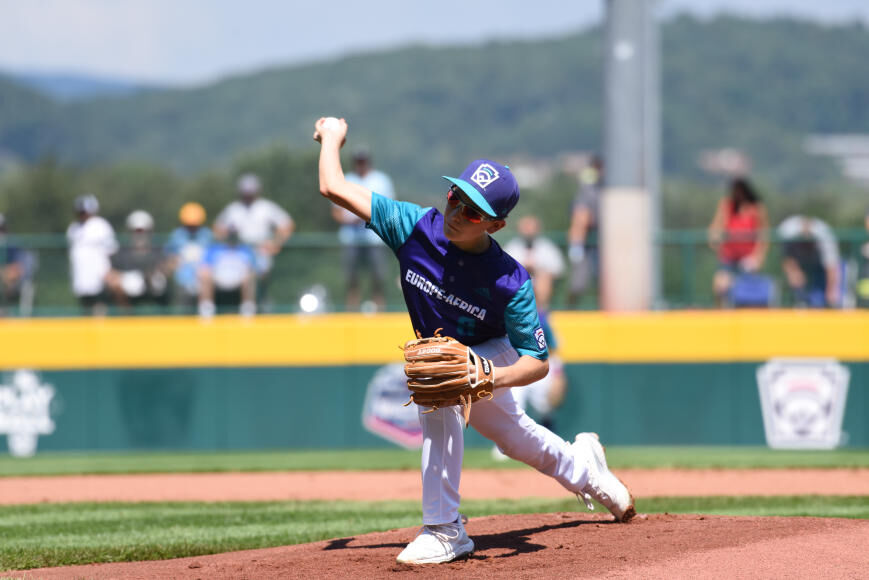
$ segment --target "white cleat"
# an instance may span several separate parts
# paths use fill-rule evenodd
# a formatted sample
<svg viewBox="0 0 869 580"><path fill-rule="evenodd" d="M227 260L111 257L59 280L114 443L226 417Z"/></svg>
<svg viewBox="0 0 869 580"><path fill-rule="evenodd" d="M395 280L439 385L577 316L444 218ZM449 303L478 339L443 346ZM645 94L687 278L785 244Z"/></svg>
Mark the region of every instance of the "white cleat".
<svg viewBox="0 0 869 580"><path fill-rule="evenodd" d="M588 471L588 482L581 492L576 496L584 501L589 509L594 509L591 503L591 498L603 505L615 516L616 521L627 522L636 515L633 498L625 485L609 470L606 462L605 453L596 433L581 433L576 436L573 445L576 455L587 463Z"/></svg>
<svg viewBox="0 0 869 580"><path fill-rule="evenodd" d="M396 558L397 563L412 564L433 564L450 562L458 558L472 553L474 549L474 544L465 531L463 523L464 516L460 515L456 522L437 525L424 525L417 536Z"/></svg>

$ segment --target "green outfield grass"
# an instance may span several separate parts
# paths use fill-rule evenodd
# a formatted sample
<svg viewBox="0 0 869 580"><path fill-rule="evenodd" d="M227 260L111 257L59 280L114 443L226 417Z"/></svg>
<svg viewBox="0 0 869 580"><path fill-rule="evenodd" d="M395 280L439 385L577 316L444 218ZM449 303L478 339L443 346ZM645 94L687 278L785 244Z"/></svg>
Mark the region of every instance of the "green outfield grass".
<svg viewBox="0 0 869 580"><path fill-rule="evenodd" d="M5 455L0 458L0 476L170 472L274 471L293 470L351 470L418 469L420 459L419 451L383 449L379 450L344 450L241 452L162 453L154 452L125 453L40 453L33 458L19 459ZM705 468L746 468L839 467L844 468L869 467L869 449L846 449L831 451L777 451L760 447L631 447L609 446L607 450L608 462L615 468L641 468L674 467L694 469ZM490 449L466 449L465 467L511 469L525 467L517 462L496 462L490 458Z"/></svg>
<svg viewBox="0 0 869 580"><path fill-rule="evenodd" d="M7 570L90 563L172 558L302 543L420 525L421 514L418 502L404 501L376 502L312 501L303 502L43 504L0 508L0 570ZM746 498L660 498L638 501L637 510L646 513L696 513L730 515L800 516L869 518L869 497L750 497ZM585 512L574 498L560 500L482 501L463 501L463 512L470 517L510 513L534 513L568 511Z"/></svg>

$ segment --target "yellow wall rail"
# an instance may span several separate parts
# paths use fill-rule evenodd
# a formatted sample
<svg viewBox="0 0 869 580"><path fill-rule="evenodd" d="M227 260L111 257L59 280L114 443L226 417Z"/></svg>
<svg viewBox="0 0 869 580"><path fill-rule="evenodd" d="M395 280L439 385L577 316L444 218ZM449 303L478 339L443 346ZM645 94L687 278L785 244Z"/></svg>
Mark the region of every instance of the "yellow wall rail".
<svg viewBox="0 0 869 580"><path fill-rule="evenodd" d="M368 316L356 314L300 315L270 315L245 319L235 316L219 316L206 322L195 317L159 317L39 319L0 319L0 368L75 369L114 368L276 366L312 366L382 364L402 360L398 347L414 335L404 312ZM869 361L869 311L773 311L700 311L622 314L575 312L554 312L551 319L560 344L560 353L566 362L721 362L758 361L776 357L832 357L842 360Z"/></svg>
<svg viewBox="0 0 869 580"><path fill-rule="evenodd" d="M773 357L830 357L844 360L869 361L869 311L813 311L781 310L759 311L739 310L735 311L681 311L624 315L568 312L553 314L552 319L556 334L560 339L560 352L567 362L733 362L766 360Z"/></svg>

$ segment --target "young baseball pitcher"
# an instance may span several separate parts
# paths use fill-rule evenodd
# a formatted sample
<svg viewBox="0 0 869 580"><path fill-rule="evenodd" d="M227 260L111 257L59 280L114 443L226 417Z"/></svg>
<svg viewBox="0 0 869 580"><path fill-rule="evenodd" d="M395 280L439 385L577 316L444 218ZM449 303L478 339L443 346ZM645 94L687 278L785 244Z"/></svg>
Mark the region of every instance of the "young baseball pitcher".
<svg viewBox="0 0 869 580"><path fill-rule="evenodd" d="M552 477L592 508L591 497L607 507L618 521L626 521L635 515L633 500L627 488L607 468L604 451L595 433L580 433L571 444L533 421L517 404L509 387L529 385L547 375L548 352L539 321L529 274L489 236L505 226L505 220L519 199L519 187L508 167L487 159L475 160L456 178L450 177L444 212L390 199L344 179L339 153L349 129L344 119L320 118L315 124L314 140L320 142L319 177L321 195L359 216L392 249L399 261L402 290L414 330L422 337L453 336L470 361L463 381L472 385L461 405L425 402L426 393L414 389L428 380L415 377L417 364L411 352L424 356L440 348L439 344L419 347L409 342L405 349L409 384L419 408L424 440L421 457L423 526L415 539L398 555L397 562L413 564L444 563L469 554L475 549L458 511L465 420L509 456L523 462Z"/></svg>

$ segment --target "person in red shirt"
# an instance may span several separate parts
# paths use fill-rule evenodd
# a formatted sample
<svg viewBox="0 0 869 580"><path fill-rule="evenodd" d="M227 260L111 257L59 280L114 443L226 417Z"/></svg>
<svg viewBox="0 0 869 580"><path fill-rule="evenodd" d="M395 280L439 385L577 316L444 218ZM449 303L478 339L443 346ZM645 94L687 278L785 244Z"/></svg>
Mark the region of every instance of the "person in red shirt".
<svg viewBox="0 0 869 580"><path fill-rule="evenodd" d="M767 232L769 224L766 208L758 195L748 180L744 178L736 178L731 181L728 195L724 196L718 203L714 217L708 228L708 236L710 247L717 252L719 264L713 279L713 289L718 307L724 306L735 276L741 273L758 271L762 267L768 248Z"/></svg>

